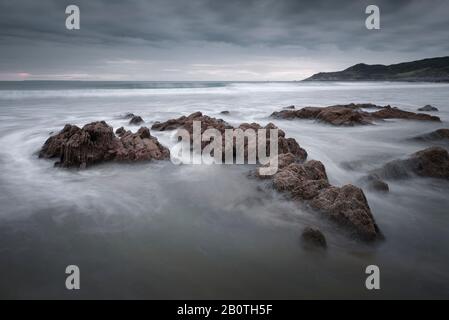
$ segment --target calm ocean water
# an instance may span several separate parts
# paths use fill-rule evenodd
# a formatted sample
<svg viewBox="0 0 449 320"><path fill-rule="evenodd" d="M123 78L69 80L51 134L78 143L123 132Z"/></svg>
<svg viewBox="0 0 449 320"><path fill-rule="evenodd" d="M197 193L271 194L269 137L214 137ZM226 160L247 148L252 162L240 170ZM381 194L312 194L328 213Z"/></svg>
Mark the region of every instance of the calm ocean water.
<svg viewBox="0 0 449 320"><path fill-rule="evenodd" d="M275 123L309 152L309 158L323 161L333 185L358 184L360 176L390 160L404 157L429 145L408 140L414 136L449 126L449 84L408 83L186 82L0 82L0 298L367 298L449 298L449 182L430 179L412 179L404 181L389 181L391 192L385 195L365 190L371 209L386 238L381 244L370 246L348 239L342 231L296 203L285 200L279 193L261 190L262 182L247 178L247 166L175 166L169 161L138 164L107 164L80 171L53 168L53 162L36 158L36 153L51 133L59 130L67 123L82 125L92 121L105 120L115 128L128 125L120 116L129 111L142 116L148 125L197 111L237 124L244 122ZM268 115L284 106L323 106L350 102L388 104L412 111L427 104L438 106L442 124L397 120L383 122L373 126L339 128L308 121L271 120ZM329 247L326 253L303 250L299 239L302 229L309 225L319 226L328 238ZM372 263L381 268L381 291L372 292L365 289L365 267ZM72 263L81 268L81 290L74 292L65 290L65 267ZM166 146L174 145L173 132L153 133ZM230 115L219 115L222 110L230 110Z"/></svg>

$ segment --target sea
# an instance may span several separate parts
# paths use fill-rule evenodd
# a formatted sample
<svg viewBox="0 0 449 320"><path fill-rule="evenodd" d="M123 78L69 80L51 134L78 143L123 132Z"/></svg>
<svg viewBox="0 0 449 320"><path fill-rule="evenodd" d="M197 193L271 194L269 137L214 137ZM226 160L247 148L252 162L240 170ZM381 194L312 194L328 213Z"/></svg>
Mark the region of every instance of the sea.
<svg viewBox="0 0 449 320"><path fill-rule="evenodd" d="M267 187L266 182L248 177L251 165L176 165L169 161L154 161L132 164L106 163L83 170L56 168L53 160L39 159L37 153L45 141L68 123L80 126L95 121L104 120L115 129L122 126L134 132L139 127L129 125L123 115L129 112L142 116L146 126L199 111L235 125L245 122L274 123L307 150L309 158L323 162L331 183L337 186L352 184L363 187L361 180L369 172L394 159L402 159L434 144L412 140L417 136L442 128L449 128L449 83L357 82L138 82L21 81L0 83L0 299L92 299L97 298L134 299L358 299L449 298L449 181L417 177L401 180L387 180L391 191L384 194L364 188L372 213L386 239L374 244L367 244L351 238L345 231L302 203L293 201ZM285 107L325 106L350 103L372 103L392 106L411 111L428 104L438 107L441 123L404 120L389 120L366 126L336 127L310 120L288 120L270 119L270 114ZM327 250L315 250L302 246L301 233L306 226L317 227L325 234L328 245ZM80 290L68 290L65 285L68 265L76 265L80 271ZM376 265L380 271L380 290L368 290L366 267ZM176 144L175 131L151 132L164 146L171 147ZM447 149L449 144L438 142Z"/></svg>

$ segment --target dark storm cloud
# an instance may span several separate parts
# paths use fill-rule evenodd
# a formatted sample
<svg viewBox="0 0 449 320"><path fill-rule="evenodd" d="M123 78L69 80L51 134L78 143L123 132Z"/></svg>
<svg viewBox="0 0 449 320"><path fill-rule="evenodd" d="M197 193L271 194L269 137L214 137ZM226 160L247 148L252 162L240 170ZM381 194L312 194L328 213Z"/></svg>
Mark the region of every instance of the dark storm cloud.
<svg viewBox="0 0 449 320"><path fill-rule="evenodd" d="M257 74L256 65L265 63L272 64L271 72L275 72L276 64L285 69L284 62L295 57L307 62L310 69L322 62L323 66L338 67L344 63L366 61L391 63L405 59L447 54L449 48L447 42L449 1L363 1L348 1L250 0L243 1L233 0L222 1L214 0L159 0L149 1L83 0L59 1L53 0L25 1L0 0L0 73L29 72L82 74L86 73L107 74L115 71L125 77L134 70L152 70L152 75L157 75L169 66L174 70L188 71L194 78L196 69L187 65L216 65L215 72L211 66L202 69L206 74L228 70L231 63L247 65L248 71ZM377 4L381 10L381 31L369 31L364 27L365 9L368 4ZM79 5L81 12L81 31L70 31L65 29L65 7L70 4Z"/></svg>

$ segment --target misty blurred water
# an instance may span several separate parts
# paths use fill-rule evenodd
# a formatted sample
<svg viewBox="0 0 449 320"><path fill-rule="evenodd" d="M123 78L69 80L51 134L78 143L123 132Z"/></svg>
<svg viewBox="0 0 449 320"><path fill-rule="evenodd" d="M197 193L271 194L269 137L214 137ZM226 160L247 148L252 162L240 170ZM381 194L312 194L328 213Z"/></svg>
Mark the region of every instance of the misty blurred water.
<svg viewBox="0 0 449 320"><path fill-rule="evenodd" d="M365 245L348 238L344 232L299 204L284 199L282 195L264 188L264 182L247 178L248 166L174 166L170 161L135 164L104 164L81 171L53 168L53 161L38 159L36 153L52 132L57 132L67 123L82 125L92 121L104 120L115 128L123 126L135 132L120 115L129 112L142 116L148 125L197 111L223 119L234 125L244 122L275 123L309 152L309 158L323 161L332 184L359 184L359 178L390 160L404 157L429 145L407 140L411 137L449 126L449 85L417 83L263 83L196 82L192 83L118 82L0 82L0 298L7 298L314 298L449 298L449 182L419 178L401 181L389 181L391 191L388 195L365 191L375 218L387 240L377 245ZM274 120L267 118L272 112L289 105L304 106L324 106L349 102L387 104L413 111L427 104L439 107L442 123L391 120L372 126L345 128L333 127L307 120ZM299 240L302 229L309 225L321 227L330 245L326 252L305 251ZM74 292L65 290L65 267L71 263L81 268L81 290ZM374 292L365 289L365 267L370 264L379 265L381 272L381 290ZM152 132L166 146L174 145L173 132ZM219 115L222 110L230 110L230 115Z"/></svg>

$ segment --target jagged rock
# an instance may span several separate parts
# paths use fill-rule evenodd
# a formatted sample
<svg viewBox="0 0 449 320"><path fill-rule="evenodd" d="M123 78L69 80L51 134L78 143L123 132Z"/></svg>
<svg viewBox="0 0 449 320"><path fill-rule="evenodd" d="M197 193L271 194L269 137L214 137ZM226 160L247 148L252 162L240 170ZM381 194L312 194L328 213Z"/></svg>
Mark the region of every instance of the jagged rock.
<svg viewBox="0 0 449 320"><path fill-rule="evenodd" d="M284 107L283 109L295 109L295 106L293 105L289 105L291 106Z"/></svg>
<svg viewBox="0 0 449 320"><path fill-rule="evenodd" d="M133 116L129 122L130 125L138 125L144 122L144 120L139 116Z"/></svg>
<svg viewBox="0 0 449 320"><path fill-rule="evenodd" d="M310 204L312 208L321 212L341 225L347 227L360 238L364 240L371 241L381 238L382 236L376 224L364 194L362 190L351 185L347 185L340 188L330 185L324 165L321 162L313 160L307 162L299 161L297 156L288 153L278 156L278 171L272 177L262 176L256 172L256 176L265 179L272 179L272 185L274 189L281 192L285 192L290 195L292 199L303 201Z"/></svg>
<svg viewBox="0 0 449 320"><path fill-rule="evenodd" d="M155 159L160 160L169 158L169 150L158 143L157 139L151 136L148 128L140 128L138 132L134 134L130 131L124 132L120 139L115 136L112 128L104 121L89 123L82 128L71 125L66 125L62 131L55 135L47 139L39 153L39 157L44 158L60 158L56 165L63 167L85 168L98 163L110 161L134 161Z"/></svg>
<svg viewBox="0 0 449 320"><path fill-rule="evenodd" d="M125 127L122 127L118 128L115 132L119 137L123 136L126 132L127 131L123 128Z"/></svg>
<svg viewBox="0 0 449 320"><path fill-rule="evenodd" d="M203 116L203 114L199 111L186 116L182 116L176 119L171 119L167 121L163 122L158 122L154 123L151 129L153 130L162 131L172 130L183 127L190 132L193 133L193 121L200 121L202 125L202 132L209 128L214 128L223 131L227 128L233 128L224 121L225 120L213 118L208 116Z"/></svg>
<svg viewBox="0 0 449 320"><path fill-rule="evenodd" d="M405 119L416 120L439 121L441 120L437 117L420 113L418 114L394 108L388 105L383 107L372 104L350 104L346 105L336 105L322 108L320 107L306 107L299 110L284 110L272 113L271 117L285 119L292 119L296 118L303 119L312 119L338 126L344 126L365 125L372 124L374 120L391 119ZM370 112L364 111L363 109L375 109L378 111Z"/></svg>
<svg viewBox="0 0 449 320"><path fill-rule="evenodd" d="M375 222L365 196L362 190L352 185L346 185L341 188L332 186L328 188L321 190L319 194L314 198L310 202L311 207L321 212L336 222L352 231L354 235L368 241L372 241L381 237L380 230Z"/></svg>
<svg viewBox="0 0 449 320"><path fill-rule="evenodd" d="M427 105L423 107L417 109L418 111L431 112L435 112L439 111L438 108L434 107L430 105Z"/></svg>
<svg viewBox="0 0 449 320"><path fill-rule="evenodd" d="M223 158L226 150L224 135L226 129L240 129L244 131L251 129L257 134L259 129L266 129L267 145L266 153L270 155L270 129L278 129L278 154L289 153L293 154L298 160L303 161L307 158L307 152L301 148L295 139L291 138L285 138L285 132L276 127L272 122L263 127L259 124L255 123L243 123L235 128L223 120L214 118L204 115L200 112L196 112L191 115L169 120L165 122L158 122L153 125L151 129L160 131L171 130L178 128L183 128L189 132L191 140L193 139L193 122L197 121L201 122L201 133L208 129L213 128L218 130L222 134L223 140ZM248 141L245 139L244 151L246 160L248 153L248 148L257 148L257 146L248 146ZM202 141L202 148L208 145L209 141ZM233 154L236 155L236 150L234 146Z"/></svg>
<svg viewBox="0 0 449 320"><path fill-rule="evenodd" d="M80 128L74 125L66 124L62 130L56 135L50 137L46 141L41 149L39 153L39 158L51 158L56 157L61 155L63 148L63 144L72 136L80 132L81 130Z"/></svg>
<svg viewBox="0 0 449 320"><path fill-rule="evenodd" d="M386 164L380 169L373 171L382 178L391 179L395 179L406 178L413 174L424 177L440 178L445 179L449 179L449 155L446 149L439 147L431 147L415 153L405 160L395 160Z"/></svg>
<svg viewBox="0 0 449 320"><path fill-rule="evenodd" d="M314 247L323 248L323 249L327 247L327 243L326 239L324 235L319 229L310 227L306 227L303 231L301 237L304 244L309 247Z"/></svg>
<svg viewBox="0 0 449 320"><path fill-rule="evenodd" d="M318 195L319 191L330 186L324 166L321 162L312 160L304 164L296 163L292 163L278 171L273 178L273 185L276 190L281 191L289 191L294 198L305 200L309 200Z"/></svg>
<svg viewBox="0 0 449 320"><path fill-rule="evenodd" d="M115 147L114 154L115 152L115 160L120 161L139 161L155 159L156 160L161 160L168 159L170 155L169 150L161 145L156 138L151 136L149 129L145 127L141 127L135 134L129 131L123 134Z"/></svg>
<svg viewBox="0 0 449 320"><path fill-rule="evenodd" d="M413 138L414 140L423 141L431 141L448 140L449 142L449 129L439 129L430 133L426 134Z"/></svg>

